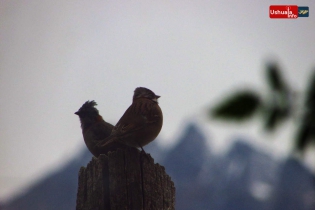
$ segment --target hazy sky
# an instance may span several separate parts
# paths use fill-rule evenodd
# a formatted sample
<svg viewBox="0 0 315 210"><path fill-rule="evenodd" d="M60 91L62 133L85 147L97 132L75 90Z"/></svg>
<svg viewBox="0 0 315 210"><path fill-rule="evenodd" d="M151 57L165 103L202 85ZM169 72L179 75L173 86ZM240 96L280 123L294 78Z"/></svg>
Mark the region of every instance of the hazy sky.
<svg viewBox="0 0 315 210"><path fill-rule="evenodd" d="M79 120L74 113L87 100L95 100L101 113L106 120L115 124L129 105L135 88L141 86L149 88L161 96L160 103L164 116L164 123L160 138L164 146L172 144L187 121L194 120L205 122L205 111L207 107L214 104L221 96L238 87L254 86L257 90L265 88L263 77L264 61L271 58L280 61L280 65L286 73L286 79L297 89L304 90L311 70L315 65L314 55L315 19L313 15L315 4L313 0L305 1L212 1L199 0L193 1L106 1L102 0L88 1L61 0L49 1L30 0L26 1L2 0L0 4L0 187L0 201L24 189L38 178L42 177L56 166L61 166L75 154L81 151L83 143ZM285 4L310 6L310 17L292 20L282 19L270 19L268 11L270 4ZM206 126L214 142L224 145L229 142L228 137L241 130L238 126L225 131L220 123L207 122ZM255 138L259 125L253 122L247 124ZM287 148L279 141L275 143L281 151ZM277 134L279 139L288 139L289 134ZM289 125L283 129L291 129Z"/></svg>

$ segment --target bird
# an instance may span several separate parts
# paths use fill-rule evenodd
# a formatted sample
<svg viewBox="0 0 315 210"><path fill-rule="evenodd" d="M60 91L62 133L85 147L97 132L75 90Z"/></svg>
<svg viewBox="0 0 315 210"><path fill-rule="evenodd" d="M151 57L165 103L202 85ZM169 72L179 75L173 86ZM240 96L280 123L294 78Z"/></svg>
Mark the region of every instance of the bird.
<svg viewBox="0 0 315 210"><path fill-rule="evenodd" d="M105 121L101 115L99 113L98 109L96 109L97 103L93 100L91 101L86 101L77 112L73 113L77 115L78 115L81 123L81 127L84 140L86 145L89 150L95 157L99 156L100 152L96 146L96 144L108 137L111 133L114 127L113 125Z"/></svg>
<svg viewBox="0 0 315 210"><path fill-rule="evenodd" d="M144 87L137 87L134 92L132 103L114 127L109 137L99 142L96 146L101 151L107 152L107 148L112 144L118 143L119 144L126 145L130 147L140 148L144 151L142 147L146 145L155 139L161 131L163 123L163 116L162 111L158 104L158 100L159 96L149 89Z"/></svg>

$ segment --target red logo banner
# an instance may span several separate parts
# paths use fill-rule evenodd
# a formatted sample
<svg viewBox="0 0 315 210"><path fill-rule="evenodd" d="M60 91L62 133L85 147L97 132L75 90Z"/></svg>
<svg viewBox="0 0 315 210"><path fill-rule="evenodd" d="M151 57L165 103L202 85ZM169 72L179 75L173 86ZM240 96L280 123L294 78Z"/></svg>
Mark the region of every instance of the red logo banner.
<svg viewBox="0 0 315 210"><path fill-rule="evenodd" d="M298 18L298 6L296 5L270 5L269 10L269 17L272 18L279 18L294 19Z"/></svg>

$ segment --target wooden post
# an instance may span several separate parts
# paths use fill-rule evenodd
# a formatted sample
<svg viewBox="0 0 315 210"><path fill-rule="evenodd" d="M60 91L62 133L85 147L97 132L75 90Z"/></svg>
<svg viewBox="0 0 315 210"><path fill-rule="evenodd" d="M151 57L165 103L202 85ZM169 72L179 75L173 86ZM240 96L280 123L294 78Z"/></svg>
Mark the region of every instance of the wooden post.
<svg viewBox="0 0 315 210"><path fill-rule="evenodd" d="M175 210L175 189L174 184L166 173L164 167L158 164L154 164L154 161L148 153L140 152L134 148L124 148L113 152L109 152L108 155L101 155L97 158L93 157L86 167L81 167L79 174L79 181L78 186L76 210L127 210L131 209L138 210L164 210L168 209Z"/></svg>

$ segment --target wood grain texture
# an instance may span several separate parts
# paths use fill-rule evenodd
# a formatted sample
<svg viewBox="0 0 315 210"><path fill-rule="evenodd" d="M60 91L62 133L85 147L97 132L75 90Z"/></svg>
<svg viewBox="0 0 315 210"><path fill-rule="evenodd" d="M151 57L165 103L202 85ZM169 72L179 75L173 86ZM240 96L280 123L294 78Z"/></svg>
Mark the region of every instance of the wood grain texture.
<svg viewBox="0 0 315 210"><path fill-rule="evenodd" d="M129 148L119 149L114 152L110 152L106 155L101 155L97 158L93 157L86 167L81 167L79 174L76 210L150 210L175 209L175 187L171 179L166 173L164 167L158 164L154 164L154 161L150 155L131 147Z"/></svg>

